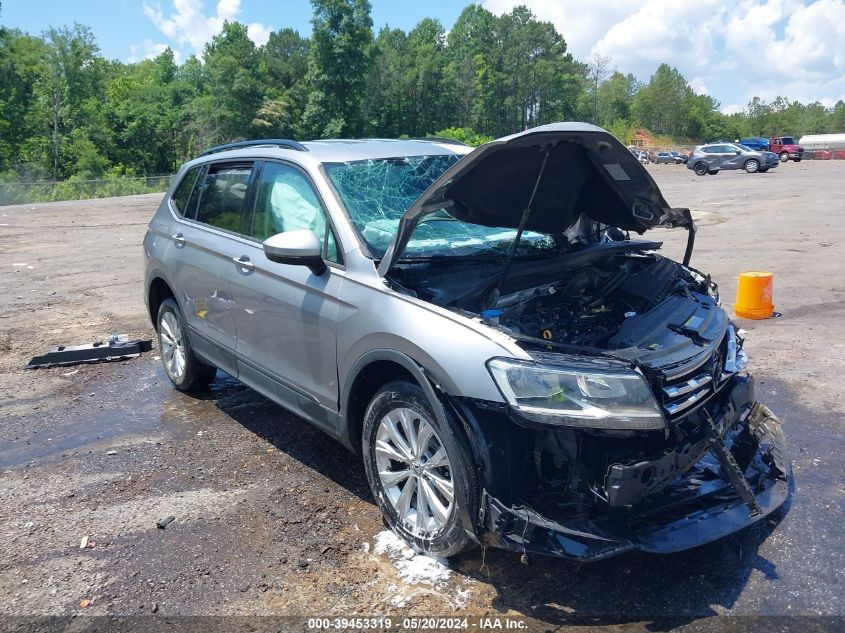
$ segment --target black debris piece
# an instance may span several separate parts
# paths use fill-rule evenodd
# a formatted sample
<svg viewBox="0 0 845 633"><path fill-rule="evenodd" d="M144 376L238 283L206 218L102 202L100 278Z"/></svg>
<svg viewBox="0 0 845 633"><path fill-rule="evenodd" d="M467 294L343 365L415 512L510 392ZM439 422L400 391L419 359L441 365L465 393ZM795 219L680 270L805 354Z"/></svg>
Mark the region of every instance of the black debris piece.
<svg viewBox="0 0 845 633"><path fill-rule="evenodd" d="M46 368L54 366L66 366L84 363L90 363L125 360L138 357L141 353L152 350L152 340L137 340L125 341L114 335L107 341L99 341L88 345L68 346L59 346L43 355L33 357L26 367L27 369Z"/></svg>
<svg viewBox="0 0 845 633"><path fill-rule="evenodd" d="M165 529L168 524L175 520L175 516L168 516L161 519L157 522L157 528L161 529Z"/></svg>

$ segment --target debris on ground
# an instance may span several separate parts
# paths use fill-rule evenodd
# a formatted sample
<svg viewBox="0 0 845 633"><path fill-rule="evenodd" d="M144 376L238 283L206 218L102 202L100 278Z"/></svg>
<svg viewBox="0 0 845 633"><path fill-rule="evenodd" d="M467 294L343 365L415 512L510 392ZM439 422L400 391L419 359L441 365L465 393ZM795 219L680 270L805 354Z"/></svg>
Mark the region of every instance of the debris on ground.
<svg viewBox="0 0 845 633"><path fill-rule="evenodd" d="M107 341L98 341L91 344L74 346L67 346L61 345L42 355L33 357L27 365L26 369L46 368L57 366L66 366L87 363L107 362L125 360L138 357L141 353L152 350L152 340L126 340L126 335L111 335Z"/></svg>
<svg viewBox="0 0 845 633"><path fill-rule="evenodd" d="M374 554L387 554L395 564L399 577L407 584L421 584L434 585L448 580L452 573L445 560L432 557L415 552L392 531L386 530L381 532L374 537L375 544L374 549Z"/></svg>
<svg viewBox="0 0 845 633"><path fill-rule="evenodd" d="M89 541L89 537L86 535L81 538L79 546L80 549L86 549L88 546Z"/></svg>
<svg viewBox="0 0 845 633"><path fill-rule="evenodd" d="M91 599L86 598L86 599L81 600L79 604L80 608L85 609L89 607L93 602L93 600Z"/></svg>
<svg viewBox="0 0 845 633"><path fill-rule="evenodd" d="M175 516L168 516L161 519L157 522L157 528L161 529L165 529L167 525L175 520Z"/></svg>

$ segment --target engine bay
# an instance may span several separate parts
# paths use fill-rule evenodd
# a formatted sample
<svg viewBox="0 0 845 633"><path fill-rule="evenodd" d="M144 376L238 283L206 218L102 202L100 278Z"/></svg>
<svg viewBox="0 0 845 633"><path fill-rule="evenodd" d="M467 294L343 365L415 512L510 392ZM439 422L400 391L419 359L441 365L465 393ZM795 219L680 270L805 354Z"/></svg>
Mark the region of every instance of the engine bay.
<svg viewBox="0 0 845 633"><path fill-rule="evenodd" d="M481 317L513 333L541 340L602 349L621 347L618 335L624 320L647 313L672 294L694 298L695 294L707 295L710 284L708 279L699 277L675 262L652 253L612 256L571 272L559 281L501 297L489 308L481 312Z"/></svg>
<svg viewBox="0 0 845 633"><path fill-rule="evenodd" d="M728 319L718 307L718 292L710 277L659 254L660 242L625 240L607 240L549 257L521 260L511 271L501 295L502 261L489 258L443 258L427 261L409 261L391 271L390 281L397 289L486 324L511 336L526 350L557 351L572 353L607 353L656 368L680 363L698 355L707 346L724 337Z"/></svg>

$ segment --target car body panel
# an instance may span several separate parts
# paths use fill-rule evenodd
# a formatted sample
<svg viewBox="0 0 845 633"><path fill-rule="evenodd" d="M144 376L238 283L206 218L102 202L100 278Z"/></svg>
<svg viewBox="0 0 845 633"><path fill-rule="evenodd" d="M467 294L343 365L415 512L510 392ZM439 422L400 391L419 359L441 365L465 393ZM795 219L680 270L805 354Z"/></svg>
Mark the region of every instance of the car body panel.
<svg viewBox="0 0 845 633"><path fill-rule="evenodd" d="M169 229L173 235L181 234L184 240L184 246L179 246L174 240L166 255L168 276L172 284L182 290L176 297L189 329L198 335L195 347L200 354L222 369L237 375L237 370L233 363L233 353L236 347L236 323L230 292L231 259L235 253L236 247L230 236L212 228L179 217L170 209L174 216L174 220Z"/></svg>
<svg viewBox="0 0 845 633"><path fill-rule="evenodd" d="M336 333L342 304L344 271L331 267L322 275L315 275L308 267L280 264L268 260L259 242L255 242L240 249L237 256L248 258L253 267L249 271L232 263L233 278L230 285L237 326L237 345L238 371L240 379L266 383L266 389L277 389L289 407L300 412L313 400L326 409L337 411L338 390Z"/></svg>

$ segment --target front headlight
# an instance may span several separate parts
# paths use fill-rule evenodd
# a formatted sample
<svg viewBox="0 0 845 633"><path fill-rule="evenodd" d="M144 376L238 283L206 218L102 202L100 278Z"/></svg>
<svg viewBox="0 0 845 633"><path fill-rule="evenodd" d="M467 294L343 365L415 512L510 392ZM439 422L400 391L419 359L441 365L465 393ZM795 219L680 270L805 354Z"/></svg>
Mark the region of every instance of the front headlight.
<svg viewBox="0 0 845 633"><path fill-rule="evenodd" d="M652 430L665 428L665 421L647 384L641 375L626 369L604 371L587 368L557 367L512 359L496 358L488 361L488 368L507 402L523 416L535 421L566 426L621 430Z"/></svg>

